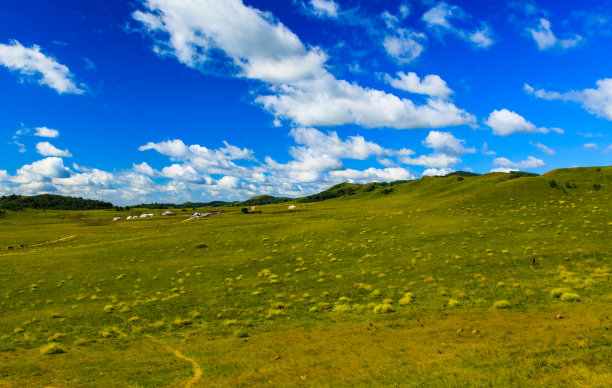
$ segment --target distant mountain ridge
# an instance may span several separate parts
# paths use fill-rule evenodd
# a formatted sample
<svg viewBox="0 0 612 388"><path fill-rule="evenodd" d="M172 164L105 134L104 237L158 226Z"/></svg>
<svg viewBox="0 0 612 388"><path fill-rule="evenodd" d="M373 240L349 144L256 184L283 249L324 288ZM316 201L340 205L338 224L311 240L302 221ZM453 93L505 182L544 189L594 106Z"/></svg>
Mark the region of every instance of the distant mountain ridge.
<svg viewBox="0 0 612 388"><path fill-rule="evenodd" d="M419 195L437 197L443 196L449 186L441 182L455 182L458 186L453 186L457 192L468 192L503 181L512 181L519 178L535 179L546 183L547 187L564 191L580 187L598 190L609 186L612 181L612 167L578 167L552 170L542 175L518 171L506 173L492 173L480 174L463 171L457 171L441 176L428 176L410 181L404 180L389 182L375 182L360 184L346 182L337 184L321 192L299 198L279 197L264 195L255 196L244 201L236 201L186 202L182 204L160 203L133 205L132 208L142 208L153 209L215 207L226 206L257 206L289 202L304 203L318 202L338 198L354 198L386 196L397 191L413 190L419 186ZM57 210L86 210L119 208L111 203L102 201L56 195L43 194L35 196L12 195L0 197L0 209L13 210L22 210L27 208Z"/></svg>

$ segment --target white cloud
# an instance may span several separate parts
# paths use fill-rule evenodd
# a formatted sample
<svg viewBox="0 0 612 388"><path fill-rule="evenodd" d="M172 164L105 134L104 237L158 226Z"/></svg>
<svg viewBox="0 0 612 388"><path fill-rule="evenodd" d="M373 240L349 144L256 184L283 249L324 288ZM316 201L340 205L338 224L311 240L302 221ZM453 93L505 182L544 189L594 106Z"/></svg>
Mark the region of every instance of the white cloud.
<svg viewBox="0 0 612 388"><path fill-rule="evenodd" d="M444 176L455 171L455 170L448 168L444 168L438 169L434 168L430 168L425 170L424 170L422 174L424 176Z"/></svg>
<svg viewBox="0 0 612 388"><path fill-rule="evenodd" d="M290 154L297 159L301 159L307 154L327 155L336 158L347 158L363 160L371 156L389 155L394 152L385 149L379 145L372 142L368 142L361 136L349 136L348 140L343 141L338 136L336 132L332 132L327 135L313 128L296 128L291 130L290 134L294 139L297 144L305 145L307 147L291 147Z"/></svg>
<svg viewBox="0 0 612 388"><path fill-rule="evenodd" d="M431 131L423 142L423 145L434 150L434 153L427 155L422 155L415 158L408 156L400 158L401 162L410 165L418 165L435 168L446 168L457 163L461 162L460 156L464 154L476 152L475 148L467 148L464 146L465 140L458 139L448 132Z"/></svg>
<svg viewBox="0 0 612 388"><path fill-rule="evenodd" d="M426 147L434 149L436 153L446 154L448 155L457 156L469 153L474 153L476 152L475 148L465 148L464 146L465 140L458 139L448 132L430 131L423 143Z"/></svg>
<svg viewBox="0 0 612 388"><path fill-rule="evenodd" d="M58 187L60 191L70 191L75 189L79 189L87 187L104 188L110 188L117 182L117 178L112 173L97 169L85 169L85 171L81 173L77 173L73 174L69 177L58 177L57 179L53 179L53 183Z"/></svg>
<svg viewBox="0 0 612 388"><path fill-rule="evenodd" d="M149 143L139 148L143 150L155 150L169 157L174 163L157 173L147 165L134 165L132 171L152 174L156 177L169 178L173 180L165 185L164 191L180 190L186 193L200 190L216 198L237 199L259 194L300 196L323 190L335 183L343 181L364 182L370 180L388 180L409 179L412 175L408 169L392 166L362 170L346 169L343 159L353 159L364 160L370 158L383 159L400 158L414 154L410 149L388 149L366 140L361 136L351 136L341 139L336 132L325 133L313 128L298 128L291 129L290 135L297 144L289 149L291 159L285 163L279 163L267 156L263 163L257 161L250 150L236 147L228 144L217 150L210 149L197 145L185 145L181 140L170 140L158 143ZM208 174L220 174L221 178L214 180ZM249 161L248 165L241 163L240 160Z"/></svg>
<svg viewBox="0 0 612 388"><path fill-rule="evenodd" d="M494 110L485 122L485 124L492 128L495 135L506 136L520 132L529 134L540 133L548 133L550 129L542 127L540 129L520 115L505 108L500 110ZM554 130L558 132L563 130L557 129Z"/></svg>
<svg viewBox="0 0 612 388"><path fill-rule="evenodd" d="M310 7L311 5L310 11L315 15L320 17L337 18L340 8L338 4L333 0L310 0Z"/></svg>
<svg viewBox="0 0 612 388"><path fill-rule="evenodd" d="M543 144L538 142L538 143L529 142L529 144L530 144L536 147L542 151L543 152L549 155L555 155L555 151Z"/></svg>
<svg viewBox="0 0 612 388"><path fill-rule="evenodd" d="M262 60L270 66L277 60L282 68L287 58L305 57L310 53L296 35L279 22L274 20L272 15L244 5L241 0L213 0L205 2L162 0L147 0L144 4L148 11L134 11L133 18L141 22L156 39L156 51L161 54L175 56L180 62L192 67L200 68L210 60L212 51L220 48L230 57L236 67L241 71L243 76L248 75L250 68L259 66ZM319 66L314 66L313 71L319 70Z"/></svg>
<svg viewBox="0 0 612 388"><path fill-rule="evenodd" d="M217 149L211 149L198 145L186 146L181 140L175 139L157 143L151 142L138 148L139 151L154 150L164 155L169 156L172 161L179 161L187 163L197 170L205 171L209 174L226 174L229 170L235 173L240 169L244 175L248 173L247 169L240 167L234 163L234 160L253 160L253 151L246 148L241 149L237 147L224 142L224 147ZM180 174L172 177L178 178ZM185 175L186 178L191 175Z"/></svg>
<svg viewBox="0 0 612 388"><path fill-rule="evenodd" d="M387 75L386 79L389 84L395 88L418 94L424 94L432 97L436 97L444 99L447 99L453 92L442 78L437 75L427 75L421 80L414 71L407 74L398 71L397 76L400 78L394 79Z"/></svg>
<svg viewBox="0 0 612 388"><path fill-rule="evenodd" d="M492 156L497 154L496 152L488 149L488 144L489 143L485 142L483 144L482 151L481 149L482 154L489 156Z"/></svg>
<svg viewBox="0 0 612 388"><path fill-rule="evenodd" d="M36 148L37 152L43 156L51 156L66 157L70 157L73 155L67 150L61 150L57 148L48 142L40 142L36 144Z"/></svg>
<svg viewBox="0 0 612 388"><path fill-rule="evenodd" d="M52 129L45 127L37 127L34 134L35 136L51 138L57 138L59 135L59 131L54 129Z"/></svg>
<svg viewBox="0 0 612 388"><path fill-rule="evenodd" d="M78 88L73 80L73 76L66 66L57 62L53 57L48 56L41 52L40 47L36 45L29 47L25 47L15 40L7 44L0 44L0 65L4 66L12 71L16 71L25 76L35 78L40 85L45 85L53 89L60 94L65 93L81 94L85 91Z"/></svg>
<svg viewBox="0 0 612 388"><path fill-rule="evenodd" d="M441 34L447 32L455 35L478 48L489 48L494 42L490 28L487 24L482 22L478 23L472 21L472 17L463 11L461 7L449 4L445 2L441 2L424 13L422 19L429 28ZM475 24L480 24L480 28L472 31L468 28ZM465 28L459 27L454 21L466 24Z"/></svg>
<svg viewBox="0 0 612 388"><path fill-rule="evenodd" d="M383 46L389 56L395 59L398 63L403 64L410 63L419 57L424 50L422 43L426 38L424 34L400 28L394 31L394 33L386 36L383 41Z"/></svg>
<svg viewBox="0 0 612 388"><path fill-rule="evenodd" d="M354 183L367 183L375 181L382 181L387 182L399 180L410 180L415 178L408 169L397 167L384 168L386 169L369 168L362 171L350 169L339 171L334 171L330 172L331 177Z"/></svg>
<svg viewBox="0 0 612 388"><path fill-rule="evenodd" d="M517 168L503 167L498 167L490 170L490 172L496 172L509 173L514 171L518 171L518 169Z"/></svg>
<svg viewBox="0 0 612 388"><path fill-rule="evenodd" d="M153 176L157 174L156 173L154 169L148 164L145 162L143 162L139 164L133 164L132 170L136 173L145 175L149 176Z"/></svg>
<svg viewBox="0 0 612 388"><path fill-rule="evenodd" d="M553 91L540 90L536 90L532 87L526 84L524 88L527 93L532 94L537 98L549 100L555 100L572 101L580 104L590 113L595 115L612 121L612 78L607 78L596 81L597 87L585 89L581 91L572 91L565 93L561 93Z"/></svg>
<svg viewBox="0 0 612 388"><path fill-rule="evenodd" d="M239 178L232 176L224 176L217 181L216 185L220 188L228 190L237 188L240 181Z"/></svg>
<svg viewBox="0 0 612 388"><path fill-rule="evenodd" d="M329 76L304 84L301 88L286 86L279 95L260 96L255 100L280 118L288 119L302 126L338 126L346 124L356 124L367 128L386 127L400 129L433 128L472 124L476 121L472 115L448 102L437 99L428 99L425 105L416 105L413 101L377 90L364 88Z"/></svg>
<svg viewBox="0 0 612 388"><path fill-rule="evenodd" d="M138 148L139 151L154 150L162 154L170 157L174 159L179 159L184 157L190 153L188 149L182 141L177 139L156 143L150 142Z"/></svg>
<svg viewBox="0 0 612 388"><path fill-rule="evenodd" d="M268 93L262 93L254 100L275 116L275 124L280 119L287 119L300 126L331 126L354 124L370 128L383 127L406 129L429 127L436 128L474 123L476 118L449 102L429 101L423 105L417 105L412 101L378 90L366 88L334 77L324 66L328 56L318 47L307 48L296 35L269 14L244 5L240 0L210 0L206 4L193 2L178 2L170 0L148 0L143 4L148 10L133 12L134 19L142 23L155 40L157 54L174 56L185 65L205 71L209 64L222 59L212 53L224 52L234 68L237 76L257 80L267 84Z"/></svg>
<svg viewBox="0 0 612 388"><path fill-rule="evenodd" d="M528 28L527 30L535 41L540 50L545 50L555 48L568 49L577 46L582 41L582 37L578 35L574 35L572 38L564 39L557 39L552 30L550 21L544 18L540 18L538 27L534 28Z"/></svg>
<svg viewBox="0 0 612 388"><path fill-rule="evenodd" d="M491 36L492 35L487 25L480 30L473 32L468 35L468 39L478 48L486 48L492 45L494 42Z"/></svg>
<svg viewBox="0 0 612 388"><path fill-rule="evenodd" d="M298 173L302 175L293 175L293 179L300 176L309 181L320 179L319 172L344 170L342 159L351 159L364 160L374 156L379 157L403 156L412 155L413 151L404 148L397 150L386 149L375 143L366 141L362 136L349 136L347 140L340 139L335 131L325 134L315 128L295 128L289 133L300 146L291 147L289 151L294 159L286 164L278 164L270 158L266 159L267 167L273 170L282 171L289 171L294 174Z"/></svg>
<svg viewBox="0 0 612 388"><path fill-rule="evenodd" d="M587 143L583 145L583 148L586 150L593 151L597 151L599 150L599 146L595 143Z"/></svg>
<svg viewBox="0 0 612 388"><path fill-rule="evenodd" d="M504 167L522 169L530 169L543 167L546 165L543 161L532 156L529 156L527 159L520 162L513 162L508 159L503 157L497 158L493 161L493 164Z"/></svg>
<svg viewBox="0 0 612 388"><path fill-rule="evenodd" d="M26 184L35 181L50 181L51 178L68 178L71 174L68 168L64 167L62 158L56 157L47 157L47 158L34 162L31 164L27 164L18 169L16 175L12 178L12 182Z"/></svg>
<svg viewBox="0 0 612 388"><path fill-rule="evenodd" d="M418 157L414 158L407 157L400 159L403 163L411 165L418 165L427 167L440 168L445 168L458 163L461 162L461 159L455 156L451 156L443 154L432 154L428 155L422 155Z"/></svg>
<svg viewBox="0 0 612 388"><path fill-rule="evenodd" d="M211 178L207 175L198 173L193 167L189 165L179 164L172 164L171 166L165 167L161 170L161 176L187 182L203 184L212 182Z"/></svg>

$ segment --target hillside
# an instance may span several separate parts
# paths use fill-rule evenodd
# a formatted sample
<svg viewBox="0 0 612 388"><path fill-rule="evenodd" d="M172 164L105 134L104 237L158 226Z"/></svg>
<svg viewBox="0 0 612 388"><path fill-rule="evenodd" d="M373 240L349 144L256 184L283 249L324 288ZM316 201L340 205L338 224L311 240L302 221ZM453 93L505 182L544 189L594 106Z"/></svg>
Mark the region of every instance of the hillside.
<svg viewBox="0 0 612 388"><path fill-rule="evenodd" d="M256 196L249 199L245 201L239 202L232 204L235 206L256 206L272 204L277 204L287 202L293 200L293 198L283 197L278 197L266 195L259 195L261 196Z"/></svg>
<svg viewBox="0 0 612 388"><path fill-rule="evenodd" d="M28 208L33 209L64 210L84 210L111 209L115 206L112 203L94 200L57 195L44 194L42 195L30 196L12 195L0 197L0 209L14 210L23 210Z"/></svg>
<svg viewBox="0 0 612 388"><path fill-rule="evenodd" d="M187 212L183 215L113 222L111 216L130 216L130 211L39 211L7 212L0 223L0 296L0 386L299 386L607 386L612 379L612 259L609 240L612 230L612 167L555 170L539 176L513 176L501 172L470 176L429 177L395 184L338 185L328 189L331 198L316 202L291 201L297 208L289 211L287 203L260 205L261 215L243 215L238 207L226 207L222 213L186 222Z"/></svg>

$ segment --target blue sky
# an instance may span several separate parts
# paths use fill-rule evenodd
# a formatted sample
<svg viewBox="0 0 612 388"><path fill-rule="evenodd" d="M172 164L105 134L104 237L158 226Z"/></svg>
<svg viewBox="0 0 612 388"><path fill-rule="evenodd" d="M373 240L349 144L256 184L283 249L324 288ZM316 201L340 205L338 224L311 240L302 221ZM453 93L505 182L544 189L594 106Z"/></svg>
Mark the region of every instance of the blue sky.
<svg viewBox="0 0 612 388"><path fill-rule="evenodd" d="M0 167L0 195L53 193L109 200L117 204L245 199L260 194L301 197L340 182L392 181L464 170L482 173L517 169L541 173L557 168L612 164L612 1L535 1L481 2L473 1L241 0L45 1L3 2L0 14Z"/></svg>

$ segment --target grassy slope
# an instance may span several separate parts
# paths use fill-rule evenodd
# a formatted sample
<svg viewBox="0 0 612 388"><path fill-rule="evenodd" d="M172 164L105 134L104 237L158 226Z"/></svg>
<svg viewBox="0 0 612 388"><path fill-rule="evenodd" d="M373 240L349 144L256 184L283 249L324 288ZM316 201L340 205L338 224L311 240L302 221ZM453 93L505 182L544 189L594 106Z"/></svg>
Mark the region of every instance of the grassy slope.
<svg viewBox="0 0 612 388"><path fill-rule="evenodd" d="M0 219L0 246L45 241L76 234L71 240L0 252L3 269L0 273L0 385L183 386L197 375L196 385L390 385L578 385L603 386L612 378L610 254L612 168L555 170L542 176L507 180L507 174L487 174L458 181L456 177L426 178L393 187L393 193L385 195L376 190L316 203L297 204L297 211L287 211L288 204L261 206L262 215L243 215L236 209L205 219L181 223L183 216L112 223L116 211L14 213ZM579 294L580 302L565 302L550 295L553 289ZM67 353L43 356L39 348L56 341ZM549 180L576 183L577 189L553 189ZM507 300L511 308L493 309L494 302ZM601 190L593 190L593 182L603 185ZM239 329L250 337L237 338ZM390 308L393 312L375 313Z"/></svg>

